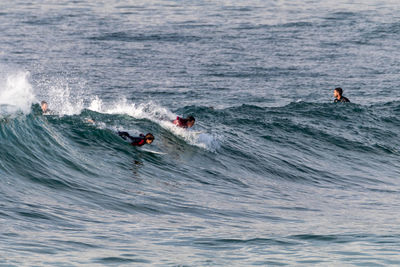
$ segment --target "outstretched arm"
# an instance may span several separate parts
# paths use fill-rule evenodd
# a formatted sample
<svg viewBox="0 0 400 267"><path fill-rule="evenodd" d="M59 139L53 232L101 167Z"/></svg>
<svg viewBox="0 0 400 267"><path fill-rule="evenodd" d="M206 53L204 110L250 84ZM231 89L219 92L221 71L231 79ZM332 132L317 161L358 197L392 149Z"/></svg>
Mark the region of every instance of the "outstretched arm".
<svg viewBox="0 0 400 267"><path fill-rule="evenodd" d="M128 138L132 140L133 137L130 136L129 133L125 132L122 132L118 131L118 135L122 137L123 139L127 140Z"/></svg>

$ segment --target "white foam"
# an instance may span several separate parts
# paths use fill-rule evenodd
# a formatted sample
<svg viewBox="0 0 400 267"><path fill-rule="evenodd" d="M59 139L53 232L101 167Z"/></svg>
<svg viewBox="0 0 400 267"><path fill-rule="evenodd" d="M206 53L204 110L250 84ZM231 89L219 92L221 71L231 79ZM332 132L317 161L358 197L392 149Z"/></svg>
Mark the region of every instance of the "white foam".
<svg viewBox="0 0 400 267"><path fill-rule="evenodd" d="M9 73L3 71L0 74L0 96L1 114L4 115L4 113L11 114L19 112L26 114L30 113L32 104L36 99L31 85L28 79L29 77L29 72L23 71L17 71Z"/></svg>
<svg viewBox="0 0 400 267"><path fill-rule="evenodd" d="M102 105L102 100L97 96L95 96L95 97L91 102L88 108L88 109L98 112L100 112Z"/></svg>
<svg viewBox="0 0 400 267"><path fill-rule="evenodd" d="M220 145L215 136L207 133L199 133L175 126L171 121L175 119L178 116L166 108L152 102L138 104L130 103L125 99L118 101L107 106L97 97L89 104L89 109L97 112L109 114L125 114L138 119L148 119L158 124L165 129L182 138L191 145L195 145L211 151L215 151L219 149Z"/></svg>

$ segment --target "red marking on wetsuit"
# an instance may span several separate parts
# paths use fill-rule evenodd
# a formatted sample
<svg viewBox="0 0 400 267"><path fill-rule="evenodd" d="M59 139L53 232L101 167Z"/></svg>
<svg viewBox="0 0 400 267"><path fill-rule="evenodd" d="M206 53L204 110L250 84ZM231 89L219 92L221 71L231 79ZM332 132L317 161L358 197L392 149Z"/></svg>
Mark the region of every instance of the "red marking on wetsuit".
<svg viewBox="0 0 400 267"><path fill-rule="evenodd" d="M132 142L131 145L134 146L142 146L146 143L145 139L141 139L140 141L136 142Z"/></svg>
<svg viewBox="0 0 400 267"><path fill-rule="evenodd" d="M178 116L176 120L173 121L173 124L179 127L186 128L187 128L187 124L182 121L182 120L183 119Z"/></svg>

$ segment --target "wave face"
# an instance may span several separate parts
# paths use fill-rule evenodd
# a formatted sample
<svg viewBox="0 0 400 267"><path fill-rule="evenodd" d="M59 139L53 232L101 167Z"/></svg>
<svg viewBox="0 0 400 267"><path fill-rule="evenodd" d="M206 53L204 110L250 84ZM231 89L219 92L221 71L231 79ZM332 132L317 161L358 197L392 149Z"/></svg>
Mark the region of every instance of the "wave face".
<svg viewBox="0 0 400 267"><path fill-rule="evenodd" d="M45 2L35 5L22 1L5 4L0 13L1 46L0 57L0 255L0 265L13 266L51 265L181 266L322 265L399 265L398 249L400 226L399 220L400 98L397 56L399 24L395 22L394 2L370 1L366 5L337 1L281 3L213 1L203 2L151 1L144 3L136 1L111 1L101 4L91 0ZM117 131L126 131L133 135L151 132L155 137L153 144L135 148L118 136ZM178 128L171 123L176 117L194 115L197 123L190 130ZM352 103L332 104L332 89L341 85ZM51 112L43 116L39 104L40 100L47 100Z"/></svg>

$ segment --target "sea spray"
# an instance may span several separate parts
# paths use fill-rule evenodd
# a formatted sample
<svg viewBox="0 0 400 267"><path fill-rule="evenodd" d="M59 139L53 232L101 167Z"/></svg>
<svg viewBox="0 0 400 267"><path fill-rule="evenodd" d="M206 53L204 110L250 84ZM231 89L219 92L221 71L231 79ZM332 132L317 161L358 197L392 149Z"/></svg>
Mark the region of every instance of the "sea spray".
<svg viewBox="0 0 400 267"><path fill-rule="evenodd" d="M71 81L72 78L68 78L63 76L57 76L55 77L48 77L42 78L36 81L35 88L38 98L40 97L39 101L43 100L47 102L52 113L60 116L69 115L77 115L81 113L85 105L85 100L89 99L85 95L88 89L83 82L80 83L75 81Z"/></svg>
<svg viewBox="0 0 400 267"><path fill-rule="evenodd" d="M68 85L64 85L54 84L49 89L49 100L51 104L51 108L56 111L60 115L70 115L79 114L83 108L84 104L83 98L78 95L72 95L71 89Z"/></svg>
<svg viewBox="0 0 400 267"><path fill-rule="evenodd" d="M30 74L25 71L18 71L14 72L0 72L0 111L3 116L13 114L20 112L27 114L30 112L32 103L34 103L35 99L36 99L34 94L33 89L28 79Z"/></svg>

